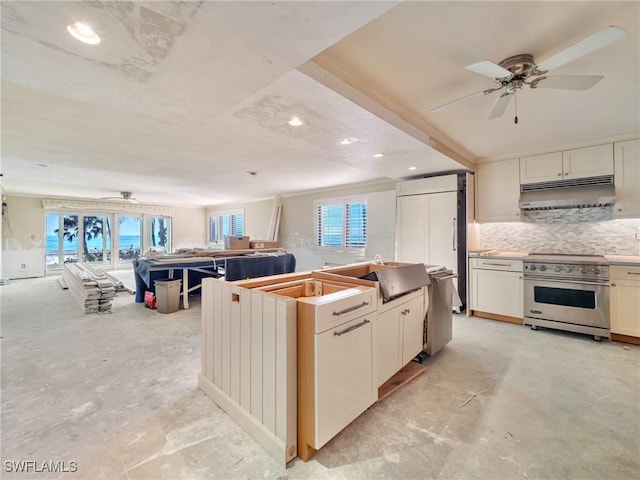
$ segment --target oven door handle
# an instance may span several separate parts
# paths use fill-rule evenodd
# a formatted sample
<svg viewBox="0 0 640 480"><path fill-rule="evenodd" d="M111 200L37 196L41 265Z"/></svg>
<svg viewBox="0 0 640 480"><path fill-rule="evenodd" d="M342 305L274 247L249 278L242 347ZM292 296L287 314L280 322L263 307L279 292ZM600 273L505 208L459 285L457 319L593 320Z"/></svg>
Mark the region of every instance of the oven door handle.
<svg viewBox="0 0 640 480"><path fill-rule="evenodd" d="M540 283L542 282L555 283L572 284L585 285L600 286L604 287L609 286L609 280L602 282L590 282L582 280L564 279L551 278L537 277L529 277L525 276L524 279L526 281L532 281Z"/></svg>

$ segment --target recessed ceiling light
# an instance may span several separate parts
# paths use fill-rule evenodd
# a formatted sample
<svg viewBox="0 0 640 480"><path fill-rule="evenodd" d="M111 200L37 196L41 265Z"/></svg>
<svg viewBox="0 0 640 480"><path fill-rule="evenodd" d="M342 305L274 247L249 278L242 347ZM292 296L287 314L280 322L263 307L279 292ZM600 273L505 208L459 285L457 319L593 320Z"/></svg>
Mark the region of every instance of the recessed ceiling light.
<svg viewBox="0 0 640 480"><path fill-rule="evenodd" d="M81 22L76 22L73 24L67 26L67 30L73 37L82 42L87 44L94 45L100 43L100 37L93 31L91 27Z"/></svg>
<svg viewBox="0 0 640 480"><path fill-rule="evenodd" d="M343 145L348 145L350 144L358 141L358 139L354 137L347 137L343 139L339 142L339 143Z"/></svg>
<svg viewBox="0 0 640 480"><path fill-rule="evenodd" d="M410 168L409 166L409 170L413 171L417 169L417 167L413 166L411 166Z"/></svg>
<svg viewBox="0 0 640 480"><path fill-rule="evenodd" d="M288 123L289 125L294 126L300 126L304 123L302 121L299 117L295 116L294 115Z"/></svg>
<svg viewBox="0 0 640 480"><path fill-rule="evenodd" d="M379 158L384 156L384 154L382 153L374 153L372 156L375 158Z"/></svg>

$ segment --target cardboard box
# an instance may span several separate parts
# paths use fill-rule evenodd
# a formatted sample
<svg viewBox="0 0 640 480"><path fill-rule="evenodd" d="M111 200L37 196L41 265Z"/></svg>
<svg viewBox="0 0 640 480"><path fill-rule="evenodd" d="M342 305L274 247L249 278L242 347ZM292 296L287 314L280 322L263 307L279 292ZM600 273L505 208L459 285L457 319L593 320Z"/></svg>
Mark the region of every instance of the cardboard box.
<svg viewBox="0 0 640 480"><path fill-rule="evenodd" d="M250 236L226 236L224 240L225 240L225 249L231 250L244 249L250 249Z"/></svg>
<svg viewBox="0 0 640 480"><path fill-rule="evenodd" d="M250 241L250 248L253 249L274 248L280 248L280 242L278 241L271 241L258 240L254 241Z"/></svg>

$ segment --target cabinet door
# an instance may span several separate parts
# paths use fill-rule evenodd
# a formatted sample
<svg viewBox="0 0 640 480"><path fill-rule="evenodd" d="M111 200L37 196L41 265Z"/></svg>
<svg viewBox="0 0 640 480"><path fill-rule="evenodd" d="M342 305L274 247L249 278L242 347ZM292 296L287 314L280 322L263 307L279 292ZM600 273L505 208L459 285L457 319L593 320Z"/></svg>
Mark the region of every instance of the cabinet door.
<svg viewBox="0 0 640 480"><path fill-rule="evenodd" d="M484 312L519 318L523 318L523 284L522 273L518 272L511 272L477 269L473 269L472 272L473 279L472 284L472 309Z"/></svg>
<svg viewBox="0 0 640 480"><path fill-rule="evenodd" d="M519 197L520 193L519 186L519 159L514 159L478 165L477 178L477 191L478 221L520 221Z"/></svg>
<svg viewBox="0 0 640 480"><path fill-rule="evenodd" d="M377 387L381 385L398 371L402 366L402 325L400 312L402 311L403 305L378 315L376 320L377 356Z"/></svg>
<svg viewBox="0 0 640 480"><path fill-rule="evenodd" d="M554 152L545 154L520 158L520 184L526 184L558 180L562 179L563 167L563 163L562 152Z"/></svg>
<svg viewBox="0 0 640 480"><path fill-rule="evenodd" d="M612 266L610 269L611 280L610 297L610 306L611 310L610 329L612 333L631 336L640 337L640 267L634 266Z"/></svg>
<svg viewBox="0 0 640 480"><path fill-rule="evenodd" d="M640 337L640 283L631 281L613 280L612 285L610 289L611 313L610 329L612 333L637 337Z"/></svg>
<svg viewBox="0 0 640 480"><path fill-rule="evenodd" d="M427 213L425 195L416 195L412 196L397 197L397 239L396 237L397 249L396 260L401 262L420 263L425 263L428 252L427 238L425 234L426 219Z"/></svg>
<svg viewBox="0 0 640 480"><path fill-rule="evenodd" d="M448 192L428 195L428 210L426 234L428 238L428 256L424 262L433 265L444 265L452 269L457 273L457 251L458 245L457 222L457 192Z"/></svg>
<svg viewBox="0 0 640 480"><path fill-rule="evenodd" d="M401 367L405 365L413 359L423 348L424 324L424 313L422 309L423 302L421 298L417 298L401 306L401 314L403 326L402 333L403 340L402 349L402 358Z"/></svg>
<svg viewBox="0 0 640 480"><path fill-rule="evenodd" d="M377 385L374 384L373 355L372 347L373 343L372 324L375 320L375 314L372 315L358 318L316 336L315 360L316 368L316 403L315 428L316 438L313 447L317 449L321 447L377 400Z"/></svg>
<svg viewBox="0 0 640 480"><path fill-rule="evenodd" d="M615 218L640 218L640 139L636 139L623 142L619 142L614 145L615 167L615 184L616 202L614 212Z"/></svg>
<svg viewBox="0 0 640 480"><path fill-rule="evenodd" d="M614 171L613 152L613 144L607 144L565 151L562 152L563 164L563 179L579 178L606 175L613 175Z"/></svg>

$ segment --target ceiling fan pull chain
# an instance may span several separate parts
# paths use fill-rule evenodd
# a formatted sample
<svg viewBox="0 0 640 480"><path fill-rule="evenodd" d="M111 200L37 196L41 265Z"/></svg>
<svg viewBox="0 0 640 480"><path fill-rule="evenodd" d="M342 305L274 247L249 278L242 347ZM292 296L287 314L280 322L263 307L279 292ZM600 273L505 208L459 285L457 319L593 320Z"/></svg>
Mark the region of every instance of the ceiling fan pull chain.
<svg viewBox="0 0 640 480"><path fill-rule="evenodd" d="M514 122L516 124L518 124L517 107L517 92L518 91L514 92L515 109L515 113Z"/></svg>

